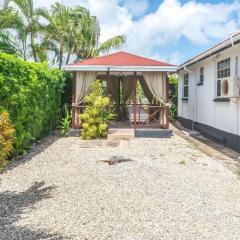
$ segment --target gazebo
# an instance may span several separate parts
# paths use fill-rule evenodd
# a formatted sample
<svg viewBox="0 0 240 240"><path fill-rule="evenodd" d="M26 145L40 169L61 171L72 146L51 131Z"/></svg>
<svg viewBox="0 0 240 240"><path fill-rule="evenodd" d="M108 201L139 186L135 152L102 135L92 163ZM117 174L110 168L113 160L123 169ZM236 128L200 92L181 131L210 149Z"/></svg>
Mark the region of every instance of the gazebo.
<svg viewBox="0 0 240 240"><path fill-rule="evenodd" d="M110 94L113 99L116 103L116 109L120 108L120 89L121 91L124 102L126 102L131 99L133 103L128 105L129 119L135 129L139 127L143 127L147 125L146 123L151 121L153 119L159 119L159 128L169 129L169 99L168 90L169 92L168 74L176 72L176 66L174 65L139 56L124 52L118 52L111 54L89 59L66 65L65 70L73 73L72 86L72 128L80 128L78 117L81 110L84 106L84 98L89 92L91 83L97 79L106 81L107 94ZM136 94L136 85L138 80L150 104L145 104L137 103ZM148 113L147 117L143 114Z"/></svg>

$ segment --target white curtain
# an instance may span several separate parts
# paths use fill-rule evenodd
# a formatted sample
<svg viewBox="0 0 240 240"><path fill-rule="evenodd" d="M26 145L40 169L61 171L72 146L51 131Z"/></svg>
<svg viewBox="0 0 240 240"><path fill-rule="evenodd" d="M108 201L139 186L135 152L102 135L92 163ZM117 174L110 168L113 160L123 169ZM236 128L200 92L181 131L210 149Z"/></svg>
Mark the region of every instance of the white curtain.
<svg viewBox="0 0 240 240"><path fill-rule="evenodd" d="M97 76L97 72L77 72L76 77L76 100L77 104L79 104L83 101L84 97L88 94L92 83L93 82L95 81Z"/></svg>
<svg viewBox="0 0 240 240"><path fill-rule="evenodd" d="M166 76L167 78L166 73L158 72L144 72L143 75L145 81L150 91L154 97L154 98L158 100L164 104L166 103Z"/></svg>
<svg viewBox="0 0 240 240"><path fill-rule="evenodd" d="M123 76L122 79L122 88L123 100L125 104L129 98L134 95L135 90L136 86L137 76Z"/></svg>

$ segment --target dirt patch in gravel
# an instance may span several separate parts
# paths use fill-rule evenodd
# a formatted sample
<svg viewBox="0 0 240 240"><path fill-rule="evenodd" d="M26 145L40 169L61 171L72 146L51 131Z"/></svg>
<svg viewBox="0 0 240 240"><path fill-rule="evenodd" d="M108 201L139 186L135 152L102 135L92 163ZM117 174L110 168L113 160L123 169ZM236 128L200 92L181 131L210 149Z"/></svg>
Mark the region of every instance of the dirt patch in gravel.
<svg viewBox="0 0 240 240"><path fill-rule="evenodd" d="M109 165L117 165L119 163L123 163L135 161L129 158L126 158L122 156L113 156L108 159L106 160L101 160L101 162L107 163Z"/></svg>

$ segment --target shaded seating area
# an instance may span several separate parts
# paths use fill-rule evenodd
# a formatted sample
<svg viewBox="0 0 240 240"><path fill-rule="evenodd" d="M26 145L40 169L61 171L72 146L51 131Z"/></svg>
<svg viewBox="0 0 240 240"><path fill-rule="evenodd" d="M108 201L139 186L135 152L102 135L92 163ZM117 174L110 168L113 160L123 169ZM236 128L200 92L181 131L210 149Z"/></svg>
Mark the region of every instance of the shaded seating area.
<svg viewBox="0 0 240 240"><path fill-rule="evenodd" d="M139 128L151 127L156 128L162 128L167 129L169 126L169 107L168 84L168 80L167 75L176 71L176 66L166 63L138 56L124 52L119 52L74 63L65 66L65 70L73 73L72 96L72 128L81 128L78 117L80 112L84 111L84 97L89 93L91 85L97 78L103 82L104 82L106 95L111 97L116 112L118 116L118 120L126 120L128 119L134 129ZM137 89L140 85L147 101L143 103L141 101L137 96Z"/></svg>

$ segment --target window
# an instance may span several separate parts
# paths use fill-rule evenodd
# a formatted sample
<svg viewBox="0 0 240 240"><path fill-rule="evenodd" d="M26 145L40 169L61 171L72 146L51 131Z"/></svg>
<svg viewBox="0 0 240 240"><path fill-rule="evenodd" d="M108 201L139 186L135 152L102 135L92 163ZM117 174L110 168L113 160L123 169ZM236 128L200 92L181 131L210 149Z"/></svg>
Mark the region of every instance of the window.
<svg viewBox="0 0 240 240"><path fill-rule="evenodd" d="M204 67L200 67L200 71L199 80L199 84L203 84L204 80Z"/></svg>
<svg viewBox="0 0 240 240"><path fill-rule="evenodd" d="M184 79L183 91L183 96L184 98L188 98L188 94L189 82L189 74L185 74L184 77L183 81Z"/></svg>
<svg viewBox="0 0 240 240"><path fill-rule="evenodd" d="M230 77L231 73L230 66L230 58L223 60L218 62L217 65L217 97L221 97L222 85L223 84L222 81L224 81L224 78Z"/></svg>
<svg viewBox="0 0 240 240"><path fill-rule="evenodd" d="M230 77L230 58L223 60L219 62L218 61L217 68L217 77L218 79L228 77Z"/></svg>

